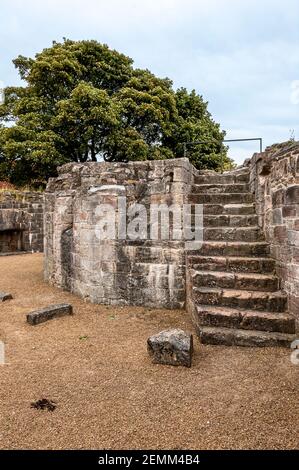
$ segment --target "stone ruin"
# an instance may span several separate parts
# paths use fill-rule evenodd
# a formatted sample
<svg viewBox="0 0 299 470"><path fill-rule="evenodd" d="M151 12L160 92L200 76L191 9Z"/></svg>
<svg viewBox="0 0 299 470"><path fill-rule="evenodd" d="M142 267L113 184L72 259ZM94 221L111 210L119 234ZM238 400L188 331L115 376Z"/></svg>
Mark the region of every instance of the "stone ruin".
<svg viewBox="0 0 299 470"><path fill-rule="evenodd" d="M286 144L280 144L269 147L263 154L255 154L249 163L250 177L250 190L255 196L255 208L258 218L258 223L269 245L271 256L275 262L276 273L281 280L281 286L288 296L289 311L299 320L299 146L297 142Z"/></svg>
<svg viewBox="0 0 299 470"><path fill-rule="evenodd" d="M269 147L264 153L256 154L239 169L221 174L197 171L186 158L172 160L120 163L101 163L67 164L61 167L57 178L50 179L45 194L45 278L54 285L68 290L91 302L116 305L142 305L151 307L186 308L191 314L202 343L252 346L289 345L294 338L299 312L299 146L296 142ZM151 239L148 235L149 227L143 239L129 239L125 237L106 239L99 237L98 226L102 216L97 209L104 204L114 208L116 217L119 213L119 201L125 197L128 205L138 202L150 212L152 205L182 206L188 204L203 204L203 241L199 249L189 246L185 238ZM163 222L160 218L159 227L163 230Z"/></svg>
<svg viewBox="0 0 299 470"><path fill-rule="evenodd" d="M35 192L13 191L8 191L0 190L0 255L21 252L43 252L43 214L44 198L42 193Z"/></svg>
<svg viewBox="0 0 299 470"><path fill-rule="evenodd" d="M172 160L119 163L101 163L67 164L58 169L58 178L50 179L44 194L31 192L0 191L0 254L43 251L44 244L45 279L55 286L68 290L91 302L114 305L139 305L162 308L184 308L189 311L202 343L253 346L290 345L296 332L296 323L299 319L299 144L291 142L268 147L265 152L256 154L240 168L223 174L196 170L186 158ZM103 206L113 208L113 216L107 223L128 225L132 221L129 211L123 220L118 201L125 201L127 208L139 203L139 213L151 214L152 206L169 208L170 237L160 237L166 223L162 216L153 223L147 218L142 237L129 237L120 232L116 236L104 238L98 228L104 214L98 209ZM192 225L196 217L194 213L186 221L179 208L193 204L201 205L203 212L200 244L196 247L186 236L186 225ZM155 223L157 237L153 237L151 230Z"/></svg>
<svg viewBox="0 0 299 470"><path fill-rule="evenodd" d="M100 216L96 209L102 204L109 204L117 210L119 197L126 197L127 205L138 202L150 211L150 204L183 204L188 202L189 192L196 171L186 158L174 160L149 162L66 164L60 168L58 178L49 180L45 197L45 278L53 284L69 290L92 302L118 305L125 304L144 305L154 307L179 308L184 307L186 296L186 270L184 241L160 240L99 240L97 232Z"/></svg>

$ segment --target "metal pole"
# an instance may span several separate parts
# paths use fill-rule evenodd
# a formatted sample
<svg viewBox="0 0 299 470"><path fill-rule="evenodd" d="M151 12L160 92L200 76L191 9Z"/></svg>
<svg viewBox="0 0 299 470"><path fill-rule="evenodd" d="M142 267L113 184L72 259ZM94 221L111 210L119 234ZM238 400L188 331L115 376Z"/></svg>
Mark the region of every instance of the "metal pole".
<svg viewBox="0 0 299 470"><path fill-rule="evenodd" d="M221 174L223 174L224 170L224 156L222 152L221 153L221 158L220 162L221 170Z"/></svg>
<svg viewBox="0 0 299 470"><path fill-rule="evenodd" d="M246 139L225 139L221 142L238 142L255 141L259 141L260 145L260 153L262 153L263 149L263 139L261 138L250 138ZM211 143L216 143L219 141L209 140L211 141L206 140L208 141L203 141L185 142L183 143L184 151L184 157L188 156L187 155L187 146L190 145L202 144Z"/></svg>

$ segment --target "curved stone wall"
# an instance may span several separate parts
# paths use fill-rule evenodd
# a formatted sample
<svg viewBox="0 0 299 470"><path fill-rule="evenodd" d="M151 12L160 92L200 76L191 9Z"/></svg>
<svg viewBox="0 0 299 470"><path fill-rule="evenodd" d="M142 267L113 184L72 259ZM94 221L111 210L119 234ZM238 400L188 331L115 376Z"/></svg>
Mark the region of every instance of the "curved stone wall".
<svg viewBox="0 0 299 470"><path fill-rule="evenodd" d="M184 240L135 240L121 236L114 239L102 239L97 234L100 217L99 207L107 205L115 209L115 217L119 214L118 202L125 198L127 206L136 203L141 204L148 214L152 204L180 205L184 204L190 191L194 170L187 159L122 163L101 163L67 164L59 169L59 176L49 181L45 195L45 278L53 284L69 290L95 303L144 305L156 307L179 308L185 305L185 249Z"/></svg>

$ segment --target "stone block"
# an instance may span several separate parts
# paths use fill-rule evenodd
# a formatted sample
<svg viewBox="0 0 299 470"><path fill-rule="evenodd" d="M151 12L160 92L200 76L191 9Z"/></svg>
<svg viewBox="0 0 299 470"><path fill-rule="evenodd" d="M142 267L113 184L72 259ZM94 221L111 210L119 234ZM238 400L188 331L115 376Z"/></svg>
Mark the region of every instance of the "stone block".
<svg viewBox="0 0 299 470"><path fill-rule="evenodd" d="M282 215L284 218L295 217L296 217L297 214L296 207L295 205L287 205L282 208Z"/></svg>
<svg viewBox="0 0 299 470"><path fill-rule="evenodd" d="M274 208L278 207L283 205L285 193L283 189L280 189L276 191L272 194L272 204Z"/></svg>
<svg viewBox="0 0 299 470"><path fill-rule="evenodd" d="M282 210L281 208L277 208L273 210L272 215L272 221L273 225L282 225L283 223L282 214Z"/></svg>
<svg viewBox="0 0 299 470"><path fill-rule="evenodd" d="M153 363L167 365L191 367L193 348L193 336L178 329L172 329L163 331L156 335L149 337L147 343L147 349Z"/></svg>
<svg viewBox="0 0 299 470"><path fill-rule="evenodd" d="M67 315L72 315L73 312L71 304L57 304L55 305L51 305L41 309L32 312L27 315L27 322L31 325L36 325L47 321L51 319L56 318Z"/></svg>
<svg viewBox="0 0 299 470"><path fill-rule="evenodd" d="M274 241L276 241L280 243L282 243L286 240L288 235L286 226L282 225L279 225L274 228Z"/></svg>
<svg viewBox="0 0 299 470"><path fill-rule="evenodd" d="M287 235L288 237L288 241L290 245L297 247L299 247L299 234L297 230L292 230L294 231L289 230Z"/></svg>
<svg viewBox="0 0 299 470"><path fill-rule="evenodd" d="M286 192L286 198L285 202L287 205L290 204L299 204L299 185L295 185L289 187Z"/></svg>

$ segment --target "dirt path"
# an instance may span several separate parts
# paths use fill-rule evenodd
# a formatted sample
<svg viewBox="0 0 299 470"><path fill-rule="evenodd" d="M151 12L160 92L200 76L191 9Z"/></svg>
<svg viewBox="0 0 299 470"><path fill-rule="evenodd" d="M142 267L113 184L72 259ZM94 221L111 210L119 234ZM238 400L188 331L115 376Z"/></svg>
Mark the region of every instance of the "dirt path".
<svg viewBox="0 0 299 470"><path fill-rule="evenodd" d="M0 339L5 342L7 364L0 367L0 447L12 449L119 448L169 449L274 448L299 448L299 402L298 397L299 367L291 364L289 351L282 349L250 349L200 346L196 338L193 368L189 369L152 365L146 353L146 338L162 329L175 326L192 331L188 315L184 312L176 311L150 310L145 308L115 308L88 304L74 296L49 286L42 280L42 255L0 257L0 291L10 291L15 298L0 305ZM72 302L76 314L33 327L25 324L25 313L48 303ZM45 397L58 403L55 412L41 411L30 408L31 402Z"/></svg>

